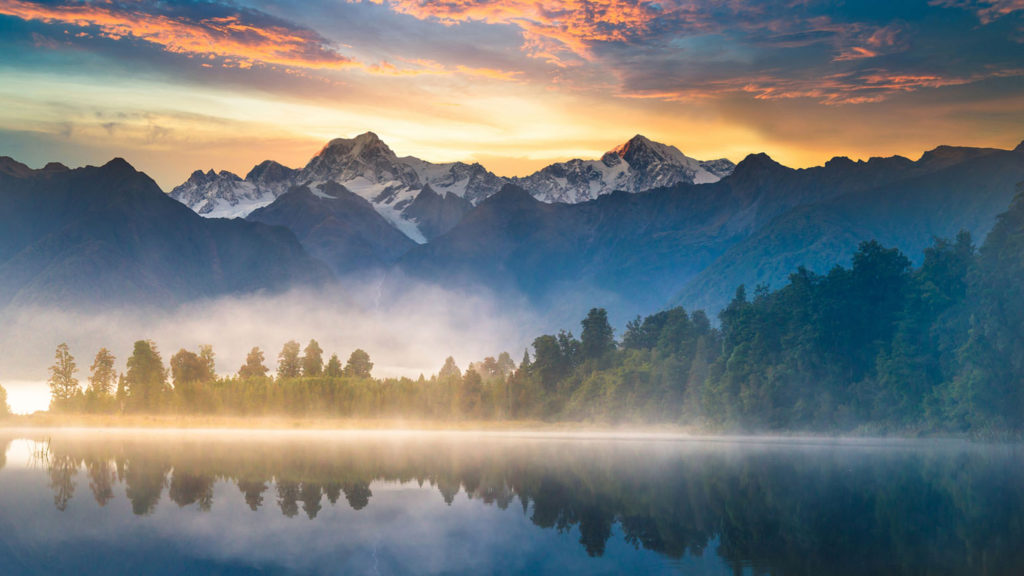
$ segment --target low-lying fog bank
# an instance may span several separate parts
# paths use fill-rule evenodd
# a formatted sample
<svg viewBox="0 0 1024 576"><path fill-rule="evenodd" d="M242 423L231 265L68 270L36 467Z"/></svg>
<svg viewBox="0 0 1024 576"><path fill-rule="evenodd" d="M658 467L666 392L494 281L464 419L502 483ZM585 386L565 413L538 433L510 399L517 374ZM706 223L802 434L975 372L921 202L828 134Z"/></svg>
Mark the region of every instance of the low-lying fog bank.
<svg viewBox="0 0 1024 576"><path fill-rule="evenodd" d="M304 344L315 338L328 356L335 352L344 360L357 347L368 352L374 364L374 377L416 377L436 372L451 355L462 365L507 351L517 358L545 323L523 302L503 301L485 292L454 292L426 284L411 283L384 293L375 282L317 289L301 289L278 295L259 294L221 298L193 303L171 310L124 308L88 312L51 307L4 311L0 316L4 328L0 333L0 384L8 390L11 407L15 413L27 413L47 407L49 391L45 383L57 344L66 342L77 361L79 381L86 382L94 354L104 346L117 357L116 369L121 372L136 340L154 340L166 363L179 348L194 350L203 344L212 345L216 356L216 369L221 376L236 373L252 346L261 347L272 370L284 343L294 339Z"/></svg>

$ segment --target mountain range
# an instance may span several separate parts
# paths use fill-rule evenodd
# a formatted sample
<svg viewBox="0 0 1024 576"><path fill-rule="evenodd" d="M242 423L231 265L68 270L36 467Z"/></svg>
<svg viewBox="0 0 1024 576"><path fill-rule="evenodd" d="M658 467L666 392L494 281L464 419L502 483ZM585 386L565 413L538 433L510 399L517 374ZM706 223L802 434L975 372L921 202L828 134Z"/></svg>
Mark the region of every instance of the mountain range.
<svg viewBox="0 0 1024 576"><path fill-rule="evenodd" d="M897 156L855 162L842 156L816 168L793 170L762 154L752 154L739 163L728 177L705 185L681 184L636 194L614 193L578 205L542 204L523 190L510 185L468 214L454 229L427 245L414 247L398 264L400 271L415 276L526 294L544 310L567 310L566 318L580 317L588 306L603 306L622 323L634 314L672 304L716 313L727 303L739 285L778 287L801 265L818 274L847 263L861 242L874 239L902 250L917 264L935 237L951 238L964 229L980 242L1013 198L1017 183L1024 181L1024 145L1008 150L942 146L926 153L917 161Z"/></svg>
<svg viewBox="0 0 1024 576"><path fill-rule="evenodd" d="M8 157L0 157L0 308L58 304L78 307L138 304L165 306L226 294L282 290L295 284L318 284L332 278L325 264L309 256L293 233L285 228L247 221L203 218L166 195L150 177L134 169L125 161L117 158L102 166L71 169L54 162L36 171Z"/></svg>
<svg viewBox="0 0 1024 576"><path fill-rule="evenodd" d="M859 242L874 239L888 246L898 247L918 266L925 250L937 237L951 239L961 230L969 231L978 246L1013 199L1018 185L1024 181L1024 142L1013 150L941 146L924 154L916 163L901 157L855 162L845 158L834 159L823 168L797 171L779 182L782 190L821 189L829 183L847 182L834 188L849 190L800 205L777 216L736 244L685 285L672 301L690 308L721 309L738 285L779 287L799 265L821 274L838 264L847 264Z"/></svg>
<svg viewBox="0 0 1024 576"><path fill-rule="evenodd" d="M718 312L739 285L779 287L799 265L820 273L846 263L861 241L875 239L902 250L917 263L934 237L951 237L963 228L980 243L1024 179L1024 144L1012 150L941 146L914 160L898 156L857 161L838 157L817 168L791 169L762 154L750 154L738 164L690 161L677 150L637 137L596 161L571 161L520 179L499 179L476 164L435 164L396 156L377 137L366 133L354 139L333 140L305 168L296 171L272 162L261 163L243 179L224 173L196 172L189 192L179 187L174 195L206 213L206 219L160 191L153 181L123 161L72 170L55 163L36 171L5 157L0 165L0 306L73 301L174 303L223 294L282 289L337 278L342 283L374 273L382 291L414 281L525 298L555 322L578 318L591 306L604 306L616 323L672 304ZM613 166L623 164L614 180L594 164ZM230 207L247 218L213 218ZM570 174L599 174L581 180L564 176Z"/></svg>
<svg viewBox="0 0 1024 576"><path fill-rule="evenodd" d="M186 182L172 190L171 196L205 217L245 217L256 209L268 205L293 186L305 186L315 193L324 185L340 185L367 200L392 225L417 243L424 243L447 231L468 211L509 183L518 184L545 202L580 203L617 190L641 192L682 182L699 183L714 182L731 172L733 165L728 159L701 162L688 157L674 147L654 142L640 135L604 154L600 160L575 160L554 164L524 178L502 178L488 171L478 163L468 164L460 162L436 164L413 157L399 157L371 131L350 139L333 139L299 171L268 160L254 167L244 179L230 172L196 171Z"/></svg>

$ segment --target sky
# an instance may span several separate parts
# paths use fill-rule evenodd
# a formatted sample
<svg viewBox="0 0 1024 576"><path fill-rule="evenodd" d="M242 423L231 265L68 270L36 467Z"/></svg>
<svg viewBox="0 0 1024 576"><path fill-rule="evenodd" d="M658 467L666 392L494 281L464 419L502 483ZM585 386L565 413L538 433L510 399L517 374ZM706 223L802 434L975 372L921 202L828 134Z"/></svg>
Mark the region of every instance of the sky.
<svg viewBox="0 0 1024 576"><path fill-rule="evenodd" d="M374 131L398 153L435 161L478 161L501 176L524 175L560 159L596 157L638 133L675 146L693 158L740 158L761 151L792 167L817 165L837 155L861 158L899 154L913 158L940 144L1012 148L1024 138L1024 0L954 0L825 2L793 0L442 0L216 0L199 2L155 0L0 0L0 152L37 168L55 160L75 167L123 157L169 190L197 169L227 169L242 175L265 158L300 168L330 139Z"/></svg>

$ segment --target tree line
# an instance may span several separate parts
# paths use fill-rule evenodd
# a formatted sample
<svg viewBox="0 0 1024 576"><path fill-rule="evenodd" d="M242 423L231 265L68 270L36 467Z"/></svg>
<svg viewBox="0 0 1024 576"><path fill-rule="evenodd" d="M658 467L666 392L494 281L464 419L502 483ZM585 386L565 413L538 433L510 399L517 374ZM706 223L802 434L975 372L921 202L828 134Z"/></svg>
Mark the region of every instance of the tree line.
<svg viewBox="0 0 1024 576"><path fill-rule="evenodd" d="M153 341L137 341L124 374L114 375L114 357L104 348L96 356L86 391L79 390L74 360L65 344L58 347L50 381L54 410L316 415L372 417L383 416L439 418L584 420L606 422L668 422L731 430L881 431L933 431L1001 434L1024 429L1024 300L1018 291L1024 283L1024 198L1022 194L999 220L979 251L966 231L951 239L936 239L916 269L902 252L873 241L861 243L849 267L837 266L823 276L800 267L779 290L757 285L751 296L741 285L715 327L704 312L674 308L630 321L618 342L604 309L593 308L581 323L580 338L566 331L536 337L518 365L506 353L470 364L464 372L450 356L432 377L373 379L369 355L357 349L343 367L335 354L325 364L320 346L313 339L302 351L298 342L288 342L279 353L276 374L270 375L261 349L254 347L235 376L217 378L212 347L202 345L197 352L181 350L170 358L170 378Z"/></svg>
<svg viewBox="0 0 1024 576"><path fill-rule="evenodd" d="M540 388L541 414L564 418L621 421L661 421L697 424L715 429L746 430L909 432L952 432L988 436L1019 435L1024 426L1024 297L1024 195L1020 195L1001 217L979 250L968 233L960 232L955 239L936 239L916 269L902 252L873 241L861 243L849 267L837 266L824 275L799 268L777 291L758 285L751 296L741 285L731 303L719 314L720 326L714 328L703 311L668 310L630 322L617 346L602 326L599 337L587 339L588 322L584 321L584 338L577 342L570 333L543 336L534 341L535 359L513 377ZM599 318L592 310L589 322Z"/></svg>

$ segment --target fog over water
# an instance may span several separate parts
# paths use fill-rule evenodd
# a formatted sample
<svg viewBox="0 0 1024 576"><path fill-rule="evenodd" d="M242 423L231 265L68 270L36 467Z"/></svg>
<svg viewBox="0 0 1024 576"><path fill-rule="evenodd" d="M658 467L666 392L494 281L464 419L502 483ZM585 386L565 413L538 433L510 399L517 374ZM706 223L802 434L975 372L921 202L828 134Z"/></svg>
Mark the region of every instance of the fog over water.
<svg viewBox="0 0 1024 576"><path fill-rule="evenodd" d="M54 307L11 310L0 313L0 384L8 389L12 410L20 413L46 408L49 391L45 384L56 346L66 341L77 361L79 380L85 384L95 352L105 346L117 357L117 370L122 370L136 340L149 339L156 343L165 363L181 347L195 351L200 345L209 344L214 347L218 374L234 374L253 345L263 349L267 365L273 372L283 343L298 340L303 347L314 338L325 352L325 359L337 352L343 363L357 347L368 352L374 364L374 377L413 377L435 373L450 354L463 369L470 363L507 350L517 361L528 344L551 319L541 319L525 302L496 298L483 291L461 292L415 283L389 287L386 293L374 282L317 289L302 289L276 295L259 294L218 298L164 310L125 307L92 312Z"/></svg>
<svg viewBox="0 0 1024 576"><path fill-rule="evenodd" d="M1020 446L974 444L962 441L747 438L691 438L675 435L538 433L129 430L0 430L0 562L5 574L73 573L222 574L405 574L713 574L860 575L865 574L1016 575L1023 564L1024 471Z"/></svg>

